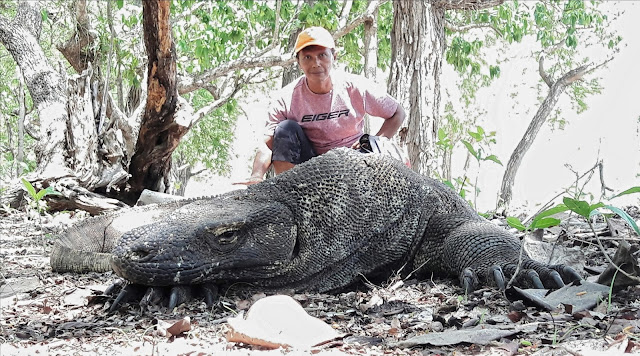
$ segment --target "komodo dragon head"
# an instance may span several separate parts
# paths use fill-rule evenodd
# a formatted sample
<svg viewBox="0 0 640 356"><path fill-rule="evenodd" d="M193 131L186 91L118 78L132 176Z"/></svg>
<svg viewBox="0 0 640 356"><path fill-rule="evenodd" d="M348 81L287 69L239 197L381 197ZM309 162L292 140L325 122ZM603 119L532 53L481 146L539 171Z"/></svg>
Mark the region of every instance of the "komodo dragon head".
<svg viewBox="0 0 640 356"><path fill-rule="evenodd" d="M296 226L293 215L287 207L276 201L258 200L250 193L234 192L234 194L195 202L179 208L162 221L137 228L123 235L120 243L113 251L111 266L118 275L134 283L150 286L191 285L223 280L262 279L273 276L274 270L289 262L294 256L296 245Z"/></svg>

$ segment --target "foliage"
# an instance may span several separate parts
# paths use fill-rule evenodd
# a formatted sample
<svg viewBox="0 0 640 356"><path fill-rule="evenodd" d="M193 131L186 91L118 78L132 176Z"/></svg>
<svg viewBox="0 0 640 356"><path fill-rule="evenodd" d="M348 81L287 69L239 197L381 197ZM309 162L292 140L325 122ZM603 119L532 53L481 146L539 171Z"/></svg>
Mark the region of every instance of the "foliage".
<svg viewBox="0 0 640 356"><path fill-rule="evenodd" d="M48 195L60 195L60 193L56 191L51 187L37 191L29 181L22 177L21 181L25 189L28 193L32 200L29 204L40 214L47 210L46 202L42 199Z"/></svg>
<svg viewBox="0 0 640 356"><path fill-rule="evenodd" d="M15 63L4 47L0 47L0 76L5 79L0 82L0 178L5 177L15 177L16 173L16 165L23 165L23 173L27 173L33 171L35 167L35 158L32 153L35 140L27 134L24 138L24 150L25 156L23 162L17 162L15 157L18 147L18 113L19 107L16 94L18 89L19 83L16 74L17 67ZM28 92L25 88L25 104L27 109L33 106Z"/></svg>
<svg viewBox="0 0 640 356"><path fill-rule="evenodd" d="M475 130L467 129L470 125L476 119L470 115L464 115L463 118L458 118L455 114L452 103L448 102L445 106L445 113L442 124L438 129L437 136L436 147L442 156L442 173L436 171L436 177L443 181L447 185L459 193L462 197L466 199L472 188L474 193L474 199L480 191L478 186L470 181L467 175L467 164L465 164L464 174L459 177L451 177L446 174L446 167L451 167L451 158L454 150L460 142L470 156L474 158L479 169L482 162L489 161L502 165L502 163L496 155L485 153L489 151L491 146L496 144L496 131L486 132L483 127L476 125ZM474 201L469 201L470 204L474 205Z"/></svg>
<svg viewBox="0 0 640 356"><path fill-rule="evenodd" d="M496 156L492 154L488 155L484 155L482 146L487 146L491 144L495 144L496 142L495 138L496 132L494 131L487 133L485 131L481 126L476 126L476 131L467 130L467 131L472 140L462 140L462 142L467 149L470 153L476 160L479 164L482 161L492 161L502 166L502 162ZM473 142L481 146L477 149L475 149L471 142Z"/></svg>
<svg viewBox="0 0 640 356"><path fill-rule="evenodd" d="M199 122L187 135L180 143L174 154L178 155L192 166L201 163L208 169L221 173L225 173L229 171L230 150L233 140L233 131L238 113L238 106L235 100L231 100ZM199 92L195 95L207 96Z"/></svg>
<svg viewBox="0 0 640 356"><path fill-rule="evenodd" d="M530 224L526 226L516 217L508 217L507 221L510 226L522 231L532 231L536 229L541 229L559 225L562 221L550 216L566 211L571 211L579 215L588 220L597 215L601 215L606 219L613 215L610 213L603 213L600 209L604 208L619 216L640 236L640 230L634 220L624 211L614 206L605 204L601 202L591 204L586 201L569 197L563 197L563 203L542 211L536 215ZM640 192L640 187L632 187L614 196L612 199L625 195Z"/></svg>

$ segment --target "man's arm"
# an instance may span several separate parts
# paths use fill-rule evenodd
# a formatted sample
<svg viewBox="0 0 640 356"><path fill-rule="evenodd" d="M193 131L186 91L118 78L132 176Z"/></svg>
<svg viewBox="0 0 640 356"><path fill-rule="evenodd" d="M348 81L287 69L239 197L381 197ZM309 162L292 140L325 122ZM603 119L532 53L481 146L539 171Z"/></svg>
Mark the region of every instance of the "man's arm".
<svg viewBox="0 0 640 356"><path fill-rule="evenodd" d="M265 136L265 142L259 146L258 150L254 159L251 176L244 181L233 183L238 184L250 185L258 183L263 181L265 175L271 164L272 152L273 136Z"/></svg>
<svg viewBox="0 0 640 356"><path fill-rule="evenodd" d="M391 117L386 119L378 132L375 136L381 136L391 138L395 135L402 124L405 118L405 112L401 104L399 102L397 108L395 112Z"/></svg>

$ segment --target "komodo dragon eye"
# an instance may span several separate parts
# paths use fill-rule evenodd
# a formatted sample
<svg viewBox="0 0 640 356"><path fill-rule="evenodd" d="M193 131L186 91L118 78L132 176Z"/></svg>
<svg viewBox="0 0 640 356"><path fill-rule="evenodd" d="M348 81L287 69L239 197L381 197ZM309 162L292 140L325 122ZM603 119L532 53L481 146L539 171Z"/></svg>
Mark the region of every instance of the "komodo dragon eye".
<svg viewBox="0 0 640 356"><path fill-rule="evenodd" d="M208 227L204 228L204 233L213 244L219 248L226 248L233 247L237 243L238 239L240 226L234 225L224 225L220 226Z"/></svg>
<svg viewBox="0 0 640 356"><path fill-rule="evenodd" d="M218 235L218 243L222 245L226 245L235 243L237 240L237 235L235 230L229 230L231 231L226 231Z"/></svg>

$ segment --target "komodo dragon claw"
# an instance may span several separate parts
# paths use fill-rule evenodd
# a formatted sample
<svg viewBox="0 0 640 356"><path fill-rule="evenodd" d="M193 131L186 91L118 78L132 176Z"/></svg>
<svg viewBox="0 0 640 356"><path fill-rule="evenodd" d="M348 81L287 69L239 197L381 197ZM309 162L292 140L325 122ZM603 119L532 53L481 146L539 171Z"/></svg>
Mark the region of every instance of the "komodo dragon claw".
<svg viewBox="0 0 640 356"><path fill-rule="evenodd" d="M173 310L176 306L194 299L194 295L203 297L206 304L209 307L213 306L218 292L217 286L210 284L195 285L191 286L183 285L168 287L147 286L139 284L128 283L122 288L109 309L110 312L114 312L124 305L130 303L138 303L142 310L146 310L150 306L167 306L169 310ZM122 283L117 281L111 289L115 291Z"/></svg>
<svg viewBox="0 0 640 356"><path fill-rule="evenodd" d="M516 284L522 287L527 287L539 289L556 289L565 286L565 283L571 283L582 279L578 273L570 267L563 265L545 265L533 260L527 259L523 263L519 272L515 279ZM484 274L481 267L472 267L464 269L460 276L461 284L466 294L472 293L482 282L495 285L500 290L505 290L508 281L516 270L516 264L508 263L502 266L496 265L489 267ZM510 271L505 276L503 270Z"/></svg>

